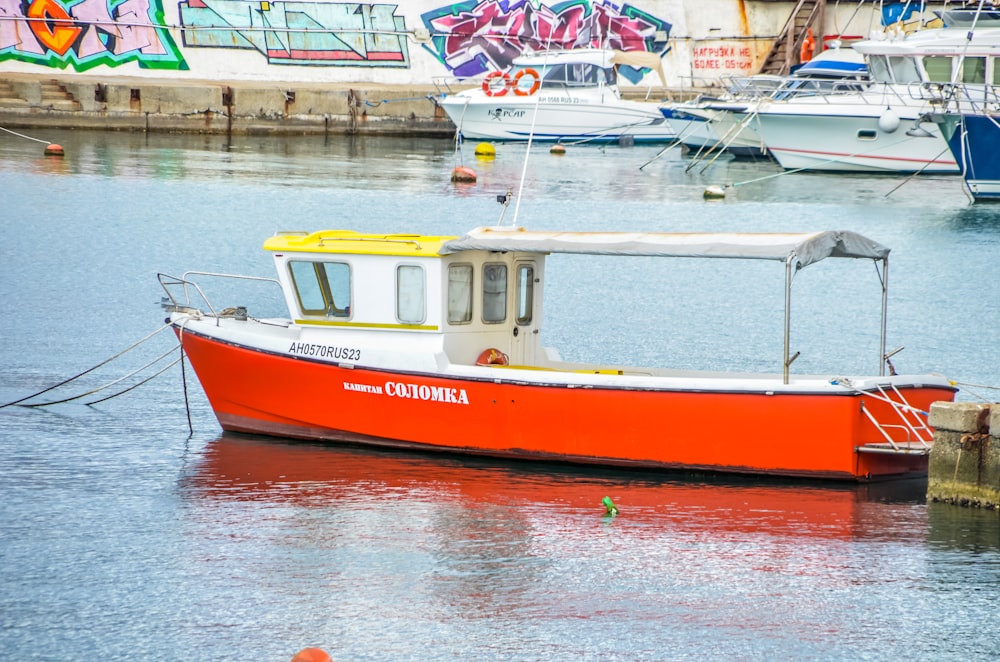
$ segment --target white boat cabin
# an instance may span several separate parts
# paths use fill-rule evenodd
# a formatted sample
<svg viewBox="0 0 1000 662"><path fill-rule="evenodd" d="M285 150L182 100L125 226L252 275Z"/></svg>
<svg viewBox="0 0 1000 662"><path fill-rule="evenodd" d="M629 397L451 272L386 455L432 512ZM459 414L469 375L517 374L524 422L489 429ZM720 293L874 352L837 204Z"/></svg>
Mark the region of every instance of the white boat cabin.
<svg viewBox="0 0 1000 662"><path fill-rule="evenodd" d="M350 353L375 345L378 349L366 351L365 364L390 364L404 352L411 361L443 352L451 363L475 364L484 350L495 348L506 354L511 365L535 365L539 357L539 325L544 267L544 254L472 250L443 255L442 245L455 237L395 234L375 235L337 230L311 233L279 233L265 242L264 249L272 251L278 276L293 323L301 328L300 341L306 346L314 344ZM338 328L337 342L331 346L329 329ZM382 357L371 356L370 351L389 353ZM381 334L374 344L372 333ZM352 361L357 358L334 356Z"/></svg>
<svg viewBox="0 0 1000 662"><path fill-rule="evenodd" d="M868 65L869 74L873 82L903 85L911 85L924 83L996 85L1000 84L1000 20L983 20L971 31L969 25L954 23L948 27L923 29L906 35L880 35L875 39L854 43L853 48L864 55Z"/></svg>

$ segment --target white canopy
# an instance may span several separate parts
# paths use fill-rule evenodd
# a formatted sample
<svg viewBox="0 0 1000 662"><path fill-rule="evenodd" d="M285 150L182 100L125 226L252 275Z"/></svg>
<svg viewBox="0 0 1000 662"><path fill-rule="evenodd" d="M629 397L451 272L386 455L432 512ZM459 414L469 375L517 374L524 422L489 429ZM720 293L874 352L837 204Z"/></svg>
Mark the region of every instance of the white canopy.
<svg viewBox="0 0 1000 662"><path fill-rule="evenodd" d="M444 243L440 252L446 254L469 250L484 250L502 252L567 253L611 255L748 259L790 260L800 268L829 257L886 259L891 249L851 231L826 231L811 233L654 233L626 232L534 232L520 228L482 227L471 231L464 236Z"/></svg>

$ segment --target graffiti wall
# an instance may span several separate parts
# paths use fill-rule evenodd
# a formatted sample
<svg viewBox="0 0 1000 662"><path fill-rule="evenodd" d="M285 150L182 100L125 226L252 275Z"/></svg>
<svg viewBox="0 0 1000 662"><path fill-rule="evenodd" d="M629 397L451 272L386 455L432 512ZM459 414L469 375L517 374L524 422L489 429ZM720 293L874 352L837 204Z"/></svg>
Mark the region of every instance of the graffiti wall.
<svg viewBox="0 0 1000 662"><path fill-rule="evenodd" d="M589 46L658 53L669 85L680 88L695 78L752 73L788 14L787 3L752 3L748 0L635 0L617 3L610 0L463 0L449 4L436 0L410 0L402 4L376 4L314 0L0 0L0 76L7 72L43 74L47 71L180 79L429 85L435 77L470 77L508 68L515 57L528 51ZM623 69L620 78L624 84L661 84L649 69ZM828 21L844 23L853 16L839 16L828 7Z"/></svg>

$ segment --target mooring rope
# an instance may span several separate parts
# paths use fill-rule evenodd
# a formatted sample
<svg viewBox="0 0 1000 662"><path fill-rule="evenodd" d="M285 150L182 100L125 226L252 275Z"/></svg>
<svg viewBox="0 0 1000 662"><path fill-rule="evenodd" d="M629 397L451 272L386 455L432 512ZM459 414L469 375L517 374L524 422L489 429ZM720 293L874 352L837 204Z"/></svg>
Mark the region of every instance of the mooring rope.
<svg viewBox="0 0 1000 662"><path fill-rule="evenodd" d="M51 144L51 141L44 140L21 134L1 126L0 125L0 130L1 130L21 138L38 142L45 144Z"/></svg>
<svg viewBox="0 0 1000 662"><path fill-rule="evenodd" d="M41 407L64 403L79 399L97 393L134 376L165 358L178 349L178 347L173 347L158 357L142 366L127 374L112 381L80 394L57 400L38 403L30 403L21 405L27 407ZM101 402L116 396L110 396L93 402ZM119 393L127 392L131 388ZM169 365L175 365L175 361ZM139 383L145 383L148 379ZM159 372L152 376L160 374Z"/></svg>
<svg viewBox="0 0 1000 662"><path fill-rule="evenodd" d="M164 324L163 326L109 358L86 370L46 388L34 393L16 400L2 404L0 404L0 409L19 404L71 382L105 365L118 358L150 339L171 326L170 324Z"/></svg>
<svg viewBox="0 0 1000 662"><path fill-rule="evenodd" d="M113 394L100 399L84 403L85 405L89 406L117 397L130 391L150 381L178 363L181 362L183 357L179 357L160 370L141 381L127 388Z"/></svg>
<svg viewBox="0 0 1000 662"><path fill-rule="evenodd" d="M980 394L970 389L984 389L996 391L1000 391L1000 386L994 386L949 380L950 385L958 387L961 386L968 394L985 403L991 403L996 402L996 398L991 399Z"/></svg>

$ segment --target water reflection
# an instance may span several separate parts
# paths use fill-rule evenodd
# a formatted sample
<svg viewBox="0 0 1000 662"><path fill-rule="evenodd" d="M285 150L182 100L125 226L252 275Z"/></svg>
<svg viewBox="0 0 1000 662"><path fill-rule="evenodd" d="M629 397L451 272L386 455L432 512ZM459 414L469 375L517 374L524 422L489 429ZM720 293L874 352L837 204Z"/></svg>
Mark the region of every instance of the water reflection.
<svg viewBox="0 0 1000 662"><path fill-rule="evenodd" d="M182 495L190 499L280 502L298 507L380 510L419 505L446 539L459 534L497 543L501 530L507 544L530 541L533 520L564 527L583 516L595 523L603 516L602 497L610 495L623 513L611 524L641 536L679 533L720 537L761 533L771 536L848 539L923 536L917 529L899 526L899 514L908 510L907 522L920 521L926 484L922 481L902 481L865 485L791 482L706 476L668 477L621 471L517 464L378 451L225 434L209 443L198 461L187 470L181 482Z"/></svg>
<svg viewBox="0 0 1000 662"><path fill-rule="evenodd" d="M981 203L971 204L969 206L961 208L951 214L948 220L948 226L957 231L974 233L977 239L982 239L983 235L996 237L1000 232L1000 205L992 203Z"/></svg>
<svg viewBox="0 0 1000 662"><path fill-rule="evenodd" d="M995 553L1000 552L1000 511L975 508L965 508L943 503L932 502L927 505L929 529L928 542L935 548L969 552L974 554ZM993 560L1000 568L1000 558Z"/></svg>

